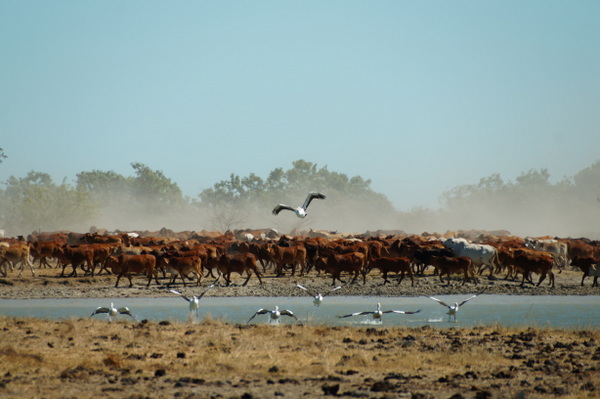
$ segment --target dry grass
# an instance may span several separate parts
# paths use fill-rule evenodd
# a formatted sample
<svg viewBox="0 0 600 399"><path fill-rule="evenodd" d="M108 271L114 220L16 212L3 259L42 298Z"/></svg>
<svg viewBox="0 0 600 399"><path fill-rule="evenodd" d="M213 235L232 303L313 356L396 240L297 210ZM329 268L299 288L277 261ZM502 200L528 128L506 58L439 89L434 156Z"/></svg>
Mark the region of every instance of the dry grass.
<svg viewBox="0 0 600 399"><path fill-rule="evenodd" d="M599 396L600 332L526 328L480 327L466 329L333 327L284 325L231 325L208 318L199 324L108 322L91 319L54 321L0 317L0 396L36 398L90 397L112 393L118 398L141 394L145 397L209 397L213 396L238 397L245 393L260 397L282 394L289 398L322 395L323 390L339 385L338 394L373 397L396 396L448 397L460 392L464 397L486 396L486 392L496 397L514 397L522 391L527 397L591 398Z"/></svg>

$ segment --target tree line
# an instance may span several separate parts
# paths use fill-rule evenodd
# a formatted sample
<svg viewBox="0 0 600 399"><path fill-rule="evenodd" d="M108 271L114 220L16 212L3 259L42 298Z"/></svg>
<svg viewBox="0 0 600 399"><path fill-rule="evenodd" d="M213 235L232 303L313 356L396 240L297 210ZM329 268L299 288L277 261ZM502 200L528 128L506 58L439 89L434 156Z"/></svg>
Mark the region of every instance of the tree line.
<svg viewBox="0 0 600 399"><path fill-rule="evenodd" d="M166 227L176 230L219 230L272 227L287 233L312 228L362 233L368 230L401 230L414 233L463 229L506 229L522 235L598 236L600 216L600 160L575 175L555 183L550 183L550 175L546 169L526 171L513 181L504 181L498 173L482 178L477 183L458 186L441 194L439 209L414 208L409 211L397 211L386 196L373 190L369 179L333 171L304 160L296 160L289 169L275 168L264 178L252 173L242 177L232 173L229 178L203 190L194 198L185 197L178 185L160 171L140 163L132 163L133 176L126 176L110 171L91 170L78 173L74 183L65 182L57 183L47 173L32 171L23 177L10 176L0 191L0 226L10 235L26 234L33 231L53 231L60 230L87 231L93 226L115 230L155 230ZM269 213L278 202L298 206L308 191L323 191L328 199L310 208L310 218L300 220L294 217L274 217ZM0 147L0 163L6 157Z"/></svg>

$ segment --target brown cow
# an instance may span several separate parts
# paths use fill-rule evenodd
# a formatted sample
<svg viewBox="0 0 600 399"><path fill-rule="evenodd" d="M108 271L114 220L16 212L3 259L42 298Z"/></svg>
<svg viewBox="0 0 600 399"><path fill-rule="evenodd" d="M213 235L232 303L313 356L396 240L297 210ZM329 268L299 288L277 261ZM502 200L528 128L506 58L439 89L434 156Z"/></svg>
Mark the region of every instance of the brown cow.
<svg viewBox="0 0 600 399"><path fill-rule="evenodd" d="M442 275L448 275L447 283L450 284L450 274L461 273L465 276L464 277L462 285L464 285L471 277L476 284L480 281L476 277L472 259L465 256L456 257L440 256L431 256L430 261L439 274L440 281L443 282Z"/></svg>
<svg viewBox="0 0 600 399"><path fill-rule="evenodd" d="M203 274L202 269L202 259L198 256L193 255L191 256L167 256L158 257L158 265L164 267L167 272L171 273L171 279L167 286L169 286L175 282L177 275L181 277L184 286L186 286L185 277L192 273L197 276L196 285L200 285Z"/></svg>
<svg viewBox="0 0 600 399"><path fill-rule="evenodd" d="M531 272L540 274L540 278L537 284L538 287L548 274L552 288L554 288L554 273L551 271L554 263L554 257L550 254L539 251L536 253L531 253L530 251L516 250L513 253L513 265L515 266L515 270L523 274L523 277L521 285L524 285L525 279L529 277Z"/></svg>
<svg viewBox="0 0 600 399"><path fill-rule="evenodd" d="M335 281L338 280L343 283L343 282L340 278L342 272L347 272L354 275L354 277L350 283L354 283L362 272L363 278L363 283L366 284L365 266L366 258L365 254L358 252L350 252L352 253L338 254L332 254L327 257L321 257L317 259L316 266L316 270L319 271L323 270L332 275L333 281L332 285L335 285Z"/></svg>
<svg viewBox="0 0 600 399"><path fill-rule="evenodd" d="M35 241L30 244L31 250L30 252L33 259L33 264L38 259L40 268L44 267L51 268L53 267L48 263L48 258L54 258L54 252L56 248L62 245L62 243L58 241L54 240L55 241Z"/></svg>
<svg viewBox="0 0 600 399"><path fill-rule="evenodd" d="M390 281L387 278L388 273L393 272L400 275L400 278L397 284L400 284L407 273L411 280L411 286L414 286L414 278L410 259L406 257L380 257L372 259L367 268L367 274L373 269L379 269L383 275L384 281L383 285Z"/></svg>
<svg viewBox="0 0 600 399"><path fill-rule="evenodd" d="M241 254L223 254L219 259L217 267L225 279L226 281L226 285L229 286L231 282L230 277L231 273L234 272L242 275L243 271L247 273L247 277L242 286L246 285L254 272L259 280L260 284L262 284L261 275L257 267L256 258L252 253L243 253Z"/></svg>
<svg viewBox="0 0 600 399"><path fill-rule="evenodd" d="M291 275L294 276L296 267L300 267L300 276L304 274L306 263L307 252L305 247L301 245L293 245L289 247L285 247L277 245L271 245L272 253L272 259L276 266L277 278L284 275L283 269L286 265L290 265L291 269Z"/></svg>
<svg viewBox="0 0 600 399"><path fill-rule="evenodd" d="M93 274L94 262L94 249L88 245L64 245L61 247L55 247L54 256L58 259L58 263L62 265L62 271L60 276L63 277L67 266L71 265L73 270L69 277L76 276L76 270L78 266L81 266L84 272ZM87 271L84 267L84 264L87 265Z"/></svg>
<svg viewBox="0 0 600 399"><path fill-rule="evenodd" d="M131 275L145 273L148 277L147 287L149 287L154 276L157 285L160 285L156 272L156 257L150 254L136 255L132 255L122 254L117 257L118 267L120 269L115 286L117 288L121 277L126 276L129 280L130 284L129 287L133 286Z"/></svg>
<svg viewBox="0 0 600 399"><path fill-rule="evenodd" d="M8 266L10 266L12 270L17 263L21 263L19 277L22 275L25 265L29 266L33 276L35 276L33 265L30 259L30 246L25 242L17 241L15 242L2 242L0 246L0 272L6 277L8 274ZM4 264L4 271L2 271L2 267Z"/></svg>

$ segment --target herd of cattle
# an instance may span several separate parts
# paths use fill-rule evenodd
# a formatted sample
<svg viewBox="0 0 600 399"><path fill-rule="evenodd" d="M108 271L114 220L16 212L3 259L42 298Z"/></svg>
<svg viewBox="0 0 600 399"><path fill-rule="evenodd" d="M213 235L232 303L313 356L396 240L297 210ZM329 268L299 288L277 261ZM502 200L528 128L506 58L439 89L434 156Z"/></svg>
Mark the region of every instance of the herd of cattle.
<svg viewBox="0 0 600 399"><path fill-rule="evenodd" d="M0 274L6 277L20 265L19 277L27 266L35 276L34 263L40 268L62 267L61 277L70 267L70 276L76 276L79 269L88 275L111 273L116 275L116 288L123 277L127 277L132 287L132 277L137 275L147 278L147 287L154 279L160 285L159 277L168 280L168 285L173 284L179 277L185 286L187 278L199 285L204 276L223 277L228 286L231 282L231 273L246 275L244 286L254 274L262 285L261 275L272 273L277 276L316 273L330 275L333 285L342 278L342 273L349 274L355 283L361 276L364 284L369 273L375 269L379 270L385 285L391 273L398 275L398 284L407 276L414 286L414 276L435 276L450 283L453 275L460 274L463 285L468 281L478 282L478 276L484 273L495 274L533 284L532 274L539 275L538 286L548 277L550 285L554 288L554 272L571 266L582 271L582 287L586 277L591 276L595 287L600 273L600 243L586 239L524 238L508 235L496 235L482 234L475 239L468 240L456 233L443 235L332 236L314 233L294 237L274 234L272 230L240 231L224 233L202 232L166 233L165 229L154 233L75 233L71 232L37 233L24 237L0 239Z"/></svg>

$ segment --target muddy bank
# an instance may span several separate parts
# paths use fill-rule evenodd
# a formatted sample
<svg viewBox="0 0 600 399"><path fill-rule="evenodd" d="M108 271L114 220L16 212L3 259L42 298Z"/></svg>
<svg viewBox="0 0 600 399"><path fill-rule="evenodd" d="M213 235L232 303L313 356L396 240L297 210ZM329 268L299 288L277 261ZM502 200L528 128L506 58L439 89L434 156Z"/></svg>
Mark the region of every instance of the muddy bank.
<svg viewBox="0 0 600 399"><path fill-rule="evenodd" d="M383 280L377 272L369 274L365 285L361 281L351 284L347 284L331 295L380 296L406 296L458 294L464 295L485 290L485 294L518 295L600 295L600 288L591 286L591 279L586 279L585 286L581 286L581 271L566 270L556 276L555 288L551 288L546 280L538 287L528 283L522 286L520 281L514 281L495 276L481 276L478 283L469 282L463 285L461 279L457 276L448 284L440 281L436 275L415 276L413 287L408 278L397 285L395 276L391 278L392 283L383 285ZM134 286L130 289L126 280L122 281L120 287L115 288L116 277L112 275L104 275L92 277L60 277L58 269L41 269L36 272L38 276L32 277L25 272L23 277L10 276L0 279L0 299L60 298L151 297L173 296L166 287L167 279L160 279L161 286L154 282L146 289L146 279L141 276L133 278ZM239 297L246 296L301 296L306 294L294 286L297 282L316 291L325 292L332 288L332 280L329 276L311 274L303 277L293 276L276 277L267 273L260 285L256 277L252 277L247 286L242 286L244 279L235 275L233 285L226 287L224 281L219 281L216 288L208 292L207 296ZM215 280L206 276L199 287L189 284L185 288L180 281L171 287L192 294L197 293ZM534 283L539 278L534 275Z"/></svg>

